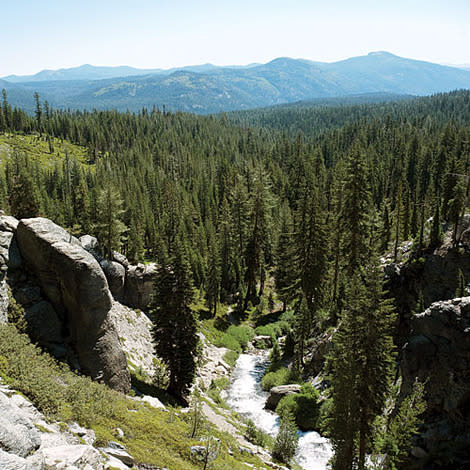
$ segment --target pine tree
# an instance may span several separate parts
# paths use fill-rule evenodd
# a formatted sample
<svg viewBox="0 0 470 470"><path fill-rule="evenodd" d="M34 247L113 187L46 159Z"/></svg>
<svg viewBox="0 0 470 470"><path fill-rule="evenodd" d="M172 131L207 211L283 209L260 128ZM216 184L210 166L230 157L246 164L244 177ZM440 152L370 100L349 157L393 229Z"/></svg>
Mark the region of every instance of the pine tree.
<svg viewBox="0 0 470 470"><path fill-rule="evenodd" d="M296 267L296 258L292 234L293 230L288 206L283 206L281 210L280 233L275 254L276 264L274 272L275 286L277 294L283 305L283 311L285 311L288 303L293 300L295 296L297 272Z"/></svg>
<svg viewBox="0 0 470 470"><path fill-rule="evenodd" d="M33 184L32 179L27 175L21 172L20 174L13 176L10 187L8 199L11 214L18 219L36 217L39 215L40 207L37 191Z"/></svg>
<svg viewBox="0 0 470 470"><path fill-rule="evenodd" d="M367 176L368 173L365 158L357 143L348 158L345 172L346 178L344 182L343 195L343 199L344 203L341 211L341 219L343 223L343 244L342 249L344 257L345 266L347 274L350 275L362 266L368 257L368 251L370 194Z"/></svg>
<svg viewBox="0 0 470 470"><path fill-rule="evenodd" d="M119 251L122 242L121 238L127 228L121 220L123 212L123 201L118 190L114 188L108 183L104 189L100 192L97 203L97 217L98 221L96 225L97 236L103 248L104 255L111 260L113 251Z"/></svg>
<svg viewBox="0 0 470 470"><path fill-rule="evenodd" d="M209 239L207 266L206 297L209 310L215 316L217 312L217 304L219 300L220 290L221 271L220 262L220 252L215 233L211 232Z"/></svg>
<svg viewBox="0 0 470 470"><path fill-rule="evenodd" d="M153 322L153 335L156 346L156 353L165 363L169 371L169 380L168 391L181 399L187 392L194 378L196 367L196 351L198 343L197 328L197 322L190 306L194 296L189 265L180 243L177 242L174 252L167 264L164 260L155 279L153 300L151 304L151 315Z"/></svg>
<svg viewBox="0 0 470 470"><path fill-rule="evenodd" d="M279 430L275 440L272 452L272 457L281 462L288 465L294 456L296 452L298 444L297 426L295 425L295 421L292 415L287 413L282 416Z"/></svg>
<svg viewBox="0 0 470 470"><path fill-rule="evenodd" d="M376 416L382 412L390 386L393 369L394 349L391 329L395 317L390 300L384 298L382 274L376 254L368 264L365 279L355 272L347 290L347 307L343 311L338 329L333 338L334 347L328 359L331 384L331 393L333 400L330 425L330 432L334 451L333 466L334 470L349 470L353 468L353 462L357 462L357 468L361 470L365 469L365 454L370 445L372 434L372 424Z"/></svg>

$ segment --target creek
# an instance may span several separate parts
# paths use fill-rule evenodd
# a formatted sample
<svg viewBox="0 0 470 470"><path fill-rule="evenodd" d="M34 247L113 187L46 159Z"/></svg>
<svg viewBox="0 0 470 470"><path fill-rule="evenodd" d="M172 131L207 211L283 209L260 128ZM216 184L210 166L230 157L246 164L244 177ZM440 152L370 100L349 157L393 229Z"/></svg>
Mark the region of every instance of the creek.
<svg viewBox="0 0 470 470"><path fill-rule="evenodd" d="M279 427L279 416L263 408L265 403L268 393L262 390L260 382L265 370L269 364L268 351L261 354L241 354L233 370L227 400L230 407L245 417L252 420L259 429L272 436L277 434ZM306 470L325 470L332 453L331 447L327 439L313 431L305 432L299 431L299 443L295 460Z"/></svg>

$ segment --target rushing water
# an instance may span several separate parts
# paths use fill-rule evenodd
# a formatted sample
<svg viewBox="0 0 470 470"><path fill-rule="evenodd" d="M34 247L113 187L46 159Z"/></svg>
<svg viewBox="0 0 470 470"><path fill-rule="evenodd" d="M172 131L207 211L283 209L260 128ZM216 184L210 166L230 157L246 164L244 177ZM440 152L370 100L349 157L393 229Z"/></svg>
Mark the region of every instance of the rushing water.
<svg viewBox="0 0 470 470"><path fill-rule="evenodd" d="M275 437L279 427L279 418L275 414L263 409L268 393L262 390L260 382L268 363L267 354L258 355L250 354L241 354L233 371L231 383L229 388L227 401L231 408L253 421L258 428ZM303 433L299 432L299 445L295 460L306 470L324 470L328 461L332 454L328 440L322 437L317 433L312 431Z"/></svg>

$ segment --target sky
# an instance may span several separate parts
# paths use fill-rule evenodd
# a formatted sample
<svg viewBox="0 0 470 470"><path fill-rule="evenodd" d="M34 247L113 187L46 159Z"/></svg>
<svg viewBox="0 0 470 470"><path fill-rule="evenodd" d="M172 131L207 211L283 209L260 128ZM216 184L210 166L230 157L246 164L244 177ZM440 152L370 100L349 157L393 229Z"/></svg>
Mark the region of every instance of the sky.
<svg viewBox="0 0 470 470"><path fill-rule="evenodd" d="M0 76L32 74L44 69L66 68L84 64L101 65L128 65L141 68L166 68L207 63L228 65L264 62L283 56L329 62L383 50L405 57L447 64L470 64L470 0L191 0L0 0L0 45Z"/></svg>

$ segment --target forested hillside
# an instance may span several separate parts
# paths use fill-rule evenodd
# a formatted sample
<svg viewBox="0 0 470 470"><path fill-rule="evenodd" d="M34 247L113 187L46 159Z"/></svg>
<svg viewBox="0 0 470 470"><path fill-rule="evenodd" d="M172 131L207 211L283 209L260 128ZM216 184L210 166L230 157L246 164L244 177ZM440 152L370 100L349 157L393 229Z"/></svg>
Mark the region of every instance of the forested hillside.
<svg viewBox="0 0 470 470"><path fill-rule="evenodd" d="M123 67L112 68L84 66L76 68L55 71L44 71L32 77L4 77L0 86L8 91L11 102L30 111L34 109L33 93L37 91L57 109L111 109L136 111L154 106L173 111L183 111L201 114L250 109L312 99L354 96L367 94L426 95L470 87L470 73L462 69L404 58L385 52L372 52L365 56L355 57L342 61L329 63L281 57L264 64L254 64L246 66L219 67L208 64L167 70L140 70Z"/></svg>
<svg viewBox="0 0 470 470"><path fill-rule="evenodd" d="M452 229L452 245L457 246L460 234L458 227L467 203L470 156L470 92L462 91L395 103L322 107L292 107L215 117L147 110L135 114L112 111L74 112L55 111L37 95L34 116L10 106L5 92L0 113L0 205L17 218L46 216L76 235L96 234L108 256L115 250L124 253L132 263L154 261L166 267L169 258L189 262L190 273L182 272L181 291L190 289L189 275L213 315L219 303L232 304L241 318L258 305L276 302L293 311L290 339L293 343L293 367L308 374L306 359L309 342L326 332L336 331L327 362L331 402L328 430L335 453L334 468L345 468L357 456L358 468L364 468L366 455L375 444L381 452L393 452L373 440L374 419L383 412L395 374L396 317L392 301L385 296L381 256L400 262L403 241L411 241L408 256L417 261L441 243L443 226ZM395 445L397 463L407 451L397 436L405 429L397 428L382 445ZM276 299L266 297L267 285L274 285ZM178 273L162 273L162 285ZM416 308L424 307L416 297Z"/></svg>

